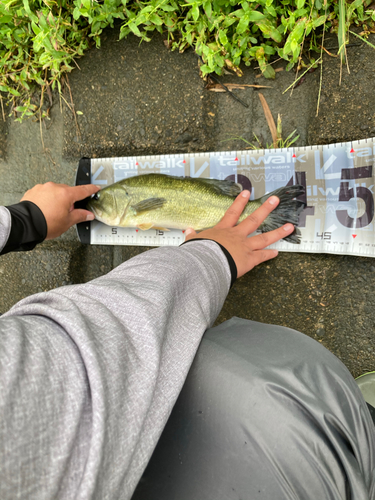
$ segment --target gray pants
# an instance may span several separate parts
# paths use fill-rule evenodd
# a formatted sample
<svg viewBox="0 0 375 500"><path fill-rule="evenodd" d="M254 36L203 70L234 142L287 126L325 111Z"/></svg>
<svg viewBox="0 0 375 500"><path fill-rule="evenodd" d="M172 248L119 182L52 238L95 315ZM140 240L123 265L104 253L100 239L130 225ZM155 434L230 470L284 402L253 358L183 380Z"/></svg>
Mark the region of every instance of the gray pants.
<svg viewBox="0 0 375 500"><path fill-rule="evenodd" d="M375 430L368 408L354 380L344 365L330 352L309 337L289 329L235 318L209 330L205 334L185 384L148 466L131 500L267 500L298 499L307 500L344 499L362 500L375 498Z"/></svg>

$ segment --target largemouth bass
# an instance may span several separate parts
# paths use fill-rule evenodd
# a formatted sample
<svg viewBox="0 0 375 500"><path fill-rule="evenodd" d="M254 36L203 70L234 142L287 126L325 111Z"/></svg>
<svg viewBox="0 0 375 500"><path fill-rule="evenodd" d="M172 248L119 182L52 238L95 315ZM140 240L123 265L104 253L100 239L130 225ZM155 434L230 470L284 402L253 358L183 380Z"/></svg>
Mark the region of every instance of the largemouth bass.
<svg viewBox="0 0 375 500"><path fill-rule="evenodd" d="M129 227L136 227L142 230L155 229L179 229L184 230L189 227L198 231L212 227L220 221L233 202L235 197L242 191L242 186L232 181L201 178L179 177L160 174L147 174L128 178L113 184L101 190L93 196L87 205L87 209L93 212L96 219L110 226ZM299 185L280 188L256 200L248 202L238 222L240 222L257 209L268 198L273 195L277 196L280 200L278 207L269 215L258 229L263 232L269 231L279 227L288 222L296 226L299 216L305 205L304 201L292 200L304 193L304 188ZM297 228L295 232L283 239L295 243L300 243L300 234Z"/></svg>

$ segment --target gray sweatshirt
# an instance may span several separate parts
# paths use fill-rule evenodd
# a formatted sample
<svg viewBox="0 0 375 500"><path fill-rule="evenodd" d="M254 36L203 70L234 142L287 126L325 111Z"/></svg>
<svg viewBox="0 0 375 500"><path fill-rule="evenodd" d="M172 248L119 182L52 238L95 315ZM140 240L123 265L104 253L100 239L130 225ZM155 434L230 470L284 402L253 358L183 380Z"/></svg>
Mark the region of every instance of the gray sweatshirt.
<svg viewBox="0 0 375 500"><path fill-rule="evenodd" d="M228 261L220 248L214 241L193 242L178 248L164 247L146 252L127 261L106 275L85 284L64 287L25 298L0 318L0 500L88 499L111 500L130 499L156 444L184 382L204 332L216 319L228 293L231 277ZM0 206L0 252L10 233L10 214L6 208Z"/></svg>

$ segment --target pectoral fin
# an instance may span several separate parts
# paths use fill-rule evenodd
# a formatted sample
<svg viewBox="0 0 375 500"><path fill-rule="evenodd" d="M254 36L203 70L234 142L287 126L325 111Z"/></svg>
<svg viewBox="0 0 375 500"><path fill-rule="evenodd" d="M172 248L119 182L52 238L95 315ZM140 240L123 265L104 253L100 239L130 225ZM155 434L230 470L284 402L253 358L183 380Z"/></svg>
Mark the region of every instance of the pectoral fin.
<svg viewBox="0 0 375 500"><path fill-rule="evenodd" d="M156 226L152 223L144 223L137 226L137 227L142 230L148 230L152 228L156 230L156 229L165 231L169 231L169 229L157 226Z"/></svg>
<svg viewBox="0 0 375 500"><path fill-rule="evenodd" d="M153 223L142 223L144 224L139 224L137 227L143 231L145 231L151 229L153 227Z"/></svg>
<svg viewBox="0 0 375 500"><path fill-rule="evenodd" d="M150 198L141 201L136 204L131 206L131 207L134 211L136 215L138 215L143 212L148 211L154 210L163 207L167 200L163 198Z"/></svg>

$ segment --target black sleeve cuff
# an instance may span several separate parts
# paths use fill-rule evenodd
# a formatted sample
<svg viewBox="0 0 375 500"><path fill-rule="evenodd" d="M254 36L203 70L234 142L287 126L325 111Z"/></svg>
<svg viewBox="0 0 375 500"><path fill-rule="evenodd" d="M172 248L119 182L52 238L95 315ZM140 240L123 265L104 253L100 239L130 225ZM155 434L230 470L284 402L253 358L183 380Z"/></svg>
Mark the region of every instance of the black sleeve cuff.
<svg viewBox="0 0 375 500"><path fill-rule="evenodd" d="M9 211L11 215L11 231L7 242L0 254L0 256L12 251L25 251L32 250L35 246L46 238L47 234L47 224L44 215L37 205L29 201L22 201L20 203L6 207Z"/></svg>
<svg viewBox="0 0 375 500"><path fill-rule="evenodd" d="M206 240L213 241L218 244L221 249L226 257L228 262L231 274L231 282L230 287L231 289L233 285L237 278L237 267L233 258L226 248L224 247L219 243L214 240L211 240L207 238L194 238L194 239L183 242L180 246L184 245L186 243L190 242Z"/></svg>

